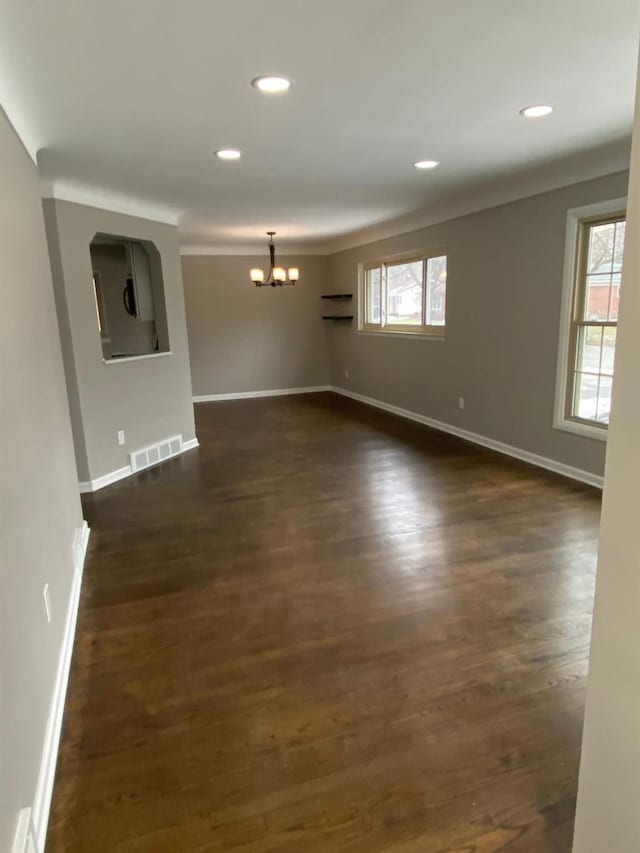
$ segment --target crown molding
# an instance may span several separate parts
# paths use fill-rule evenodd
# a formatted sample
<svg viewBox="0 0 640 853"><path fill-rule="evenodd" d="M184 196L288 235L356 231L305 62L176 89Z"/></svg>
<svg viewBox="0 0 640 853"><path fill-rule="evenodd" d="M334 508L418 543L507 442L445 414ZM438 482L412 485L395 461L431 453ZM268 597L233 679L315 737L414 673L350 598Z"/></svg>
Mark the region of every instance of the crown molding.
<svg viewBox="0 0 640 853"><path fill-rule="evenodd" d="M330 255L415 231L468 215L618 172L628 170L630 161L630 138L624 137L611 143L530 169L527 173L484 182L448 198L437 200L427 207L390 220L386 220L349 233L311 243L278 245L278 256ZM41 181L41 197L66 201L176 226L183 211L92 187L61 180ZM180 255L187 256L262 256L265 252L265 242L232 244L180 244ZM25 140L20 137L29 151Z"/></svg>
<svg viewBox="0 0 640 853"><path fill-rule="evenodd" d="M142 200L106 191L99 188L58 180L51 181L40 179L40 189L42 198L50 198L61 201L65 201L170 225L177 226L181 211Z"/></svg>
<svg viewBox="0 0 640 853"><path fill-rule="evenodd" d="M329 239L324 245L323 253L334 254L405 234L489 209L628 170L630 165L631 138L624 138L604 147L572 156L545 166L531 170L526 175L484 183L469 192L463 191L457 196L406 215L365 227L349 234Z"/></svg>
<svg viewBox="0 0 640 853"><path fill-rule="evenodd" d="M533 169L526 174L483 183L470 190L462 191L455 197L438 201L428 207L339 236L319 241L314 245L302 244L298 247L291 245L279 249L278 255L330 255L390 238L396 237L472 214L627 170L630 163L630 139L624 138L613 143ZM180 250L181 255L263 255L265 250L264 244L192 245L182 244Z"/></svg>
<svg viewBox="0 0 640 853"><path fill-rule="evenodd" d="M267 254L266 242L253 245L242 244L210 245L197 245L181 244L180 249L181 256L261 256ZM329 255L330 251L328 244L324 243L317 246L311 246L307 244L291 245L285 247L277 246L277 257Z"/></svg>

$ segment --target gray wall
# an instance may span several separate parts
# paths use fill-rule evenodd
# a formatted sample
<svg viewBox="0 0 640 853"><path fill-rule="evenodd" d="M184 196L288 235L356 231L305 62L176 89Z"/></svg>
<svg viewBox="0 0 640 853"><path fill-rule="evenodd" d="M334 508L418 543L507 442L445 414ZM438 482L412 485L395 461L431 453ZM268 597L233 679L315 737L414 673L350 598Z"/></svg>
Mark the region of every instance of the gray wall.
<svg viewBox="0 0 640 853"><path fill-rule="evenodd" d="M63 351L80 481L93 480L127 465L129 452L180 432L186 441L195 437L182 278L176 227L69 202L47 199L43 202L57 307L59 312ZM153 242L161 254L167 316L171 353L131 362L104 363L92 289L90 243L97 232ZM120 428L126 432L126 446L117 446L117 432Z"/></svg>
<svg viewBox="0 0 640 853"><path fill-rule="evenodd" d="M255 391L323 385L329 383L329 363L327 321L322 321L323 305L319 295L330 291L328 258L320 256L289 256L276 259L284 266L298 266L301 280L294 286L257 288L248 280L251 266L265 268L266 250L263 256L186 256L182 258L193 389L195 395Z"/></svg>
<svg viewBox="0 0 640 853"><path fill-rule="evenodd" d="M418 231L337 253L330 258L333 292L353 292L356 308L359 262L413 250L446 246L448 259L447 327L445 341L368 336L357 332L357 327L334 326L331 331L332 384L597 474L603 474L605 443L552 429L567 209L626 195L628 172L622 172L484 211ZM465 398L465 410L458 409L458 397Z"/></svg>
<svg viewBox="0 0 640 853"><path fill-rule="evenodd" d="M3 297L0 315L0 430L2 451L0 477L0 694L0 850L10 851L18 810L33 803L74 567L72 557L73 538L82 521L58 331L36 168L0 109L0 279ZM50 587L52 622L46 622L42 590L46 582Z"/></svg>

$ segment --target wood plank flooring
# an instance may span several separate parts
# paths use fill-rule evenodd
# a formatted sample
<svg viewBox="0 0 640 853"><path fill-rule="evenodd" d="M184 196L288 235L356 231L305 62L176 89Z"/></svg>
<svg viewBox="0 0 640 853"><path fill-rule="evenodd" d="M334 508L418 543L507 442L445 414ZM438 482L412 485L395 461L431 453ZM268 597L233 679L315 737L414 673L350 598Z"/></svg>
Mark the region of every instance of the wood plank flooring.
<svg viewBox="0 0 640 853"><path fill-rule="evenodd" d="M200 449L84 498L85 514L92 528L47 846L48 853L152 853L384 851L391 853L570 853L576 790L600 506L598 492L329 393L199 405L196 412Z"/></svg>

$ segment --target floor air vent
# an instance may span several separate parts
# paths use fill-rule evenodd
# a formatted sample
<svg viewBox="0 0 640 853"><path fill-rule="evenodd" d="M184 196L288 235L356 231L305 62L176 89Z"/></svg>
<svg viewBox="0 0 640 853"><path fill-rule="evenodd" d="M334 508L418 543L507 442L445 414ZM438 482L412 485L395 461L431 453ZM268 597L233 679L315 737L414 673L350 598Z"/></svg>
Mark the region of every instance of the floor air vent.
<svg viewBox="0 0 640 853"><path fill-rule="evenodd" d="M130 454L130 462L131 468L134 473L177 455L182 452L182 436L178 435L141 449Z"/></svg>

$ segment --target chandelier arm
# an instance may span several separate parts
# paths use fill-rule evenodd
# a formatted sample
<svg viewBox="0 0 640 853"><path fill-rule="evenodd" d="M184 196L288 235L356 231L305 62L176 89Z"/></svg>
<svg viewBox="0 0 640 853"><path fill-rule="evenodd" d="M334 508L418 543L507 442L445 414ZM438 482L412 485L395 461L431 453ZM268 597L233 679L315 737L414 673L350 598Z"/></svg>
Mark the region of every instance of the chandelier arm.
<svg viewBox="0 0 640 853"><path fill-rule="evenodd" d="M271 235L269 242L270 264L270 271L269 275L272 276L275 265L275 246L273 242L273 235Z"/></svg>
<svg viewBox="0 0 640 853"><path fill-rule="evenodd" d="M278 286L282 287L284 284L291 285L295 285L297 281L289 279L275 281L274 276L274 271L276 266L275 247L273 239L276 232L266 232L269 238L268 245L269 251L270 267L266 277L261 281L255 281L253 282L255 286Z"/></svg>

